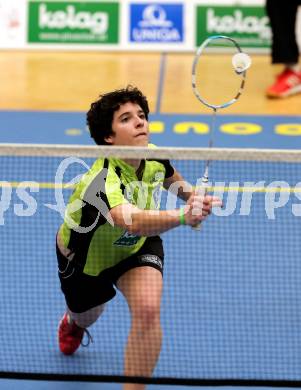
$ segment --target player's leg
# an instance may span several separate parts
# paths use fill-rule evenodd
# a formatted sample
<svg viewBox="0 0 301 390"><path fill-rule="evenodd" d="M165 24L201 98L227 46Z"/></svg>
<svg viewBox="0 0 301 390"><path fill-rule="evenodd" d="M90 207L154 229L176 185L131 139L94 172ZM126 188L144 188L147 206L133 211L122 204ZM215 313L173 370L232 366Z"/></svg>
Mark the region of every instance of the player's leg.
<svg viewBox="0 0 301 390"><path fill-rule="evenodd" d="M61 284L61 288L65 298L67 309L59 323L58 336L59 347L62 353L69 355L73 354L81 344L84 345L89 344L91 337L87 329L91 325L96 321L101 314L104 308L104 303L113 298L116 292L112 283L103 273L97 276L91 276L83 273L80 261L74 258L70 260L66 255L62 253L57 245L58 272ZM85 332L88 337L87 343L82 342Z"/></svg>
<svg viewBox="0 0 301 390"><path fill-rule="evenodd" d="M299 4L299 0L294 0L287 2L276 2L272 0L266 0L266 9L269 17L273 35L272 40L272 64L283 64L284 66L283 70L276 78L273 84L267 89L266 93L268 97L277 98L283 98L301 92L301 71L298 63L299 53L295 31L296 23L297 9Z"/></svg>
<svg viewBox="0 0 301 390"><path fill-rule="evenodd" d="M287 2L276 2L273 0L266 0L266 6L267 14L269 17L273 35L272 40L272 62L285 64L292 63L297 63L299 55L297 42L296 39L295 28L298 4L296 0L294 0Z"/></svg>
<svg viewBox="0 0 301 390"><path fill-rule="evenodd" d="M131 327L125 352L125 362L124 373L128 376L142 376L147 377L151 376L159 355L161 347L162 332L160 321L160 311L162 291L162 274L157 268L146 266L131 269L121 276L116 284L125 297L128 303L131 315ZM125 384L124 390L142 390L146 386L139 384Z"/></svg>
<svg viewBox="0 0 301 390"><path fill-rule="evenodd" d="M60 322L58 331L59 347L62 353L66 355L71 355L78 349L80 345L86 346L91 342L92 338L90 334L86 329L95 322L100 316L104 309L104 304L95 307L84 312L80 313L72 312L68 307ZM83 343L83 339L85 332L87 336L87 342Z"/></svg>
<svg viewBox="0 0 301 390"><path fill-rule="evenodd" d="M99 317L102 313L104 309L105 305L103 304L92 308L91 309L81 313L72 312L68 307L66 313L70 319L71 320L76 323L79 327L83 328L87 328L93 324Z"/></svg>

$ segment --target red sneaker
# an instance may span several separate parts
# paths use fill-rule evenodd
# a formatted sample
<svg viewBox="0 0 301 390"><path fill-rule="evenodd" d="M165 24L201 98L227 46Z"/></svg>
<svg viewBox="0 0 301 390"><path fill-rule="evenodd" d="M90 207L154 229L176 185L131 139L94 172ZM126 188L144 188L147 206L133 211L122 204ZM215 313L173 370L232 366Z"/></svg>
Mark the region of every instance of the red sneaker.
<svg viewBox="0 0 301 390"><path fill-rule="evenodd" d="M66 355L71 355L78 349L82 342L83 336L86 331L90 340L90 336L91 337L86 329L78 327L74 321L70 322L69 317L67 313L65 313L59 324L58 335L59 345L60 351Z"/></svg>
<svg viewBox="0 0 301 390"><path fill-rule="evenodd" d="M290 69L285 69L276 79L275 83L270 87L268 88L266 93L268 97L277 98L283 98L301 92L301 72L296 72Z"/></svg>

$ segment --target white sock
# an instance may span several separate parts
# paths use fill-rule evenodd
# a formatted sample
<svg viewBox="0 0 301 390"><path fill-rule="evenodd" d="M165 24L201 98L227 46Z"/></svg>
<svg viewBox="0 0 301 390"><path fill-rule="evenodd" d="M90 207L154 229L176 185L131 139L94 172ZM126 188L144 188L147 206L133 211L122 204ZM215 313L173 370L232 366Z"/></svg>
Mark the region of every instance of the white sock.
<svg viewBox="0 0 301 390"><path fill-rule="evenodd" d="M67 311L67 321L69 325L73 324L74 322L74 321L71 317L71 316Z"/></svg>

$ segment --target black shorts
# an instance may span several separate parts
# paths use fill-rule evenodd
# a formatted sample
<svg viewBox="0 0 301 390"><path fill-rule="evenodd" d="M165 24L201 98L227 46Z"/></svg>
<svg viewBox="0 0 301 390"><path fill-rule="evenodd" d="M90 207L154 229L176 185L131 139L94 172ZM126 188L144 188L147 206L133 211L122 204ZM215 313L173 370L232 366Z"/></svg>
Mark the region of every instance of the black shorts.
<svg viewBox="0 0 301 390"><path fill-rule="evenodd" d="M58 264L59 276L61 284L61 288L64 294L68 308L75 313L79 313L84 312L94 307L102 304L110 300L116 295L116 291L115 287L118 279L126 272L131 269L142 266L148 266L158 269L163 275L164 254L162 242L160 236L156 236L147 238L144 244L137 253L121 261L114 266L103 271L97 276L91 276L83 273L81 267L75 269L67 278L62 271L66 269L69 260L62 254L57 245L56 248Z"/></svg>

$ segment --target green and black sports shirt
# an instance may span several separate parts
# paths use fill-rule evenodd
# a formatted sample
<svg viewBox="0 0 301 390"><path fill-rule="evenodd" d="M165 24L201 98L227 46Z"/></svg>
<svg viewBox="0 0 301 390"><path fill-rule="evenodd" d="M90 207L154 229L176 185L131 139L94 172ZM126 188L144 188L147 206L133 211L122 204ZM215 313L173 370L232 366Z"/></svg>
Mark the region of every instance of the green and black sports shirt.
<svg viewBox="0 0 301 390"><path fill-rule="evenodd" d="M110 223L105 217L110 209L119 205L129 203L146 210L155 210L160 208L161 192L164 179L173 175L174 171L168 160L143 160L138 170L120 159L114 158L99 158L81 179L70 198L66 209L64 221L59 230L60 241L66 249L82 263L84 273L95 276L105 269L134 254L141 248L147 238L130 234L125 230ZM155 147L151 143L148 147Z"/></svg>

